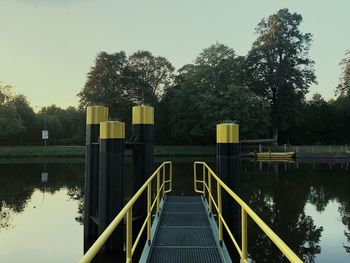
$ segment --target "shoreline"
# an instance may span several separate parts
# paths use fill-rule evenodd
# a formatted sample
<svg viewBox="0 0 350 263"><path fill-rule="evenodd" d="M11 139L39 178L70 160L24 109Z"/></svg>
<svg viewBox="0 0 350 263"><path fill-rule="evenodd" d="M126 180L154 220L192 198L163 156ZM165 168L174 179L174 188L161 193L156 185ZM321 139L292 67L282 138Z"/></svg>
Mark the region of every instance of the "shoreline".
<svg viewBox="0 0 350 263"><path fill-rule="evenodd" d="M85 158L85 146L46 146L48 147L40 146L0 146L0 158L47 158L51 157L56 158ZM156 145L154 149L154 157L215 157L216 151L216 145L208 146L174 146ZM297 147L296 158L341 158L348 157L350 153L347 146L294 146L288 149L292 151ZM254 152L250 151L240 153L241 157L254 157ZM283 146L278 146L270 151L284 152ZM125 149L125 157L131 157L131 150ZM267 151L263 149L265 153Z"/></svg>
<svg viewBox="0 0 350 263"><path fill-rule="evenodd" d="M27 157L34 158L49 157L64 158L85 158L85 146L46 146L48 147L40 146L0 146L0 158L18 158ZM155 146L154 153L154 157L166 157L170 156L177 157L194 157L199 156L203 157L206 156L208 157L215 156L215 146ZM125 149L125 157L131 157L131 150Z"/></svg>

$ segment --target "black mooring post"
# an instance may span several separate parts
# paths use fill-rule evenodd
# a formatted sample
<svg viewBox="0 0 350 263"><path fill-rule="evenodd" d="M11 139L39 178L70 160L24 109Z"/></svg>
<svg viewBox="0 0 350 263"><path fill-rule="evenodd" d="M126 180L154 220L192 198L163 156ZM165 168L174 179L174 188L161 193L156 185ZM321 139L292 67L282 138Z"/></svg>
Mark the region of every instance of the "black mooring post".
<svg viewBox="0 0 350 263"><path fill-rule="evenodd" d="M99 162L100 166L99 181L99 226L98 231L100 236L103 232L123 208L124 202L123 182L124 166L125 133L125 126L124 122L110 121L100 123L100 157ZM104 246L104 251L116 251L121 255L123 252L123 234L122 223L117 228L113 233Z"/></svg>
<svg viewBox="0 0 350 263"><path fill-rule="evenodd" d="M98 216L98 195L99 187L98 189L99 179L99 143L100 123L108 120L108 108L101 106L88 106L86 112L86 147L85 170L85 191L84 214L84 239L93 239L97 237L98 233L98 227L95 220ZM90 242L84 242L84 244L88 244Z"/></svg>
<svg viewBox="0 0 350 263"><path fill-rule="evenodd" d="M145 106L134 106L132 109L132 143L134 143L133 150L132 164L133 172L133 194L135 194L138 190L145 182L153 172L154 166L153 162L154 144L154 111L153 107ZM146 195L146 191L140 198L140 199L135 205L133 215L136 220L140 219L142 223L146 216L147 204Z"/></svg>
<svg viewBox="0 0 350 263"><path fill-rule="evenodd" d="M229 186L234 192L238 193L239 189L239 125L234 123L225 123L216 125L217 143L217 173L221 180ZM240 206L222 189L222 210L223 216L236 239L236 240L240 240ZM237 253L233 250L229 251L232 258L237 258ZM231 243L228 236L224 235L224 239L226 243Z"/></svg>

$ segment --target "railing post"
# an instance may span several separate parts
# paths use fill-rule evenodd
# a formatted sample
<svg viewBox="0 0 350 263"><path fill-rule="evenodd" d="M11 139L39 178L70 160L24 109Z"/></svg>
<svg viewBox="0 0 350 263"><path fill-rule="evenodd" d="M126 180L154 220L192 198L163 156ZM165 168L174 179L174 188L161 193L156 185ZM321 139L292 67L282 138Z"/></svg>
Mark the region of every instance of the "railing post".
<svg viewBox="0 0 350 263"><path fill-rule="evenodd" d="M163 179L162 178L163 182L162 196L166 195L165 194L165 170L166 166L165 163L162 169L162 173L163 177L162 175Z"/></svg>
<svg viewBox="0 0 350 263"><path fill-rule="evenodd" d="M206 180L206 173L205 166L206 165L202 164L202 173L203 177L202 175L203 183L203 196L205 199L206 195L206 186L205 188Z"/></svg>
<svg viewBox="0 0 350 263"><path fill-rule="evenodd" d="M222 200L221 191L221 187L218 181L217 184L217 189L218 207L218 219L219 241L222 246L223 240L223 227L222 220L220 216L221 215L222 217Z"/></svg>
<svg viewBox="0 0 350 263"><path fill-rule="evenodd" d="M247 246L248 242L247 237L248 239L247 230L247 214L246 212L242 207L241 212L241 224L242 230L241 228L242 236L242 242L241 246L242 250L242 261L243 263L247 263L248 262L247 257Z"/></svg>
<svg viewBox="0 0 350 263"><path fill-rule="evenodd" d="M148 216L147 225L147 235L148 245L150 245L151 239L151 212L152 214L151 207L151 183L149 183L147 189L147 218Z"/></svg>
<svg viewBox="0 0 350 263"><path fill-rule="evenodd" d="M157 193L156 191L157 199L157 212L159 215L160 209L160 197L159 193L160 185L160 170L158 170L157 173Z"/></svg>
<svg viewBox="0 0 350 263"><path fill-rule="evenodd" d="M211 217L212 213L212 197L211 199L212 191L212 176L210 171L208 169L208 182L209 192L208 197L209 201L208 199L209 203L209 214Z"/></svg>
<svg viewBox="0 0 350 263"><path fill-rule="evenodd" d="M132 261L132 206L127 213L126 228L127 226L126 237L126 261L127 263L131 263Z"/></svg>
<svg viewBox="0 0 350 263"><path fill-rule="evenodd" d="M194 163L194 167L193 165L194 171L194 189L196 193L197 191L197 166L195 162Z"/></svg>
<svg viewBox="0 0 350 263"><path fill-rule="evenodd" d="M169 168L170 166L170 193L172 190L172 163L171 161Z"/></svg>

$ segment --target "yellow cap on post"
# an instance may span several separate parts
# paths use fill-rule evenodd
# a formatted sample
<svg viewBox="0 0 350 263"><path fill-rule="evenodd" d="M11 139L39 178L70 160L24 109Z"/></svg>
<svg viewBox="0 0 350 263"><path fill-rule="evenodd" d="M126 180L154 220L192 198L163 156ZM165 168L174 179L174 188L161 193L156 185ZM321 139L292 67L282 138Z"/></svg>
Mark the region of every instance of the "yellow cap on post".
<svg viewBox="0 0 350 263"><path fill-rule="evenodd" d="M105 122L101 122L100 125L100 139L124 139L125 137L125 124L124 122L112 121L107 121Z"/></svg>
<svg viewBox="0 0 350 263"><path fill-rule="evenodd" d="M234 123L225 123L223 124L218 124L216 127L216 139L217 143L238 143L239 141L239 125Z"/></svg>
<svg viewBox="0 0 350 263"><path fill-rule="evenodd" d="M132 124L154 124L154 108L149 106L134 106L132 109Z"/></svg>
<svg viewBox="0 0 350 263"><path fill-rule="evenodd" d="M108 120L108 108L103 106L88 106L86 112L86 124L100 124L100 122L103 122Z"/></svg>

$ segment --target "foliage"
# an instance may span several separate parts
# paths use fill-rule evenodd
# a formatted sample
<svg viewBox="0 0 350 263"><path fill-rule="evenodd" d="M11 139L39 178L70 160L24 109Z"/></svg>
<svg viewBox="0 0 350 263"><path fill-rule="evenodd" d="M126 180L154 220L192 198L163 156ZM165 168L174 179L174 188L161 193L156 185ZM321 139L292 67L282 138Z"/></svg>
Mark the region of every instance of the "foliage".
<svg viewBox="0 0 350 263"><path fill-rule="evenodd" d="M133 90L128 80L133 78L127 66L127 58L124 52L118 52L113 54L109 54L105 52L102 52L97 55L94 66L93 66L88 74L86 83L82 91L78 95L80 99L80 108L82 109L89 105L104 105L110 107L110 114L116 118L125 119L132 105L131 99Z"/></svg>
<svg viewBox="0 0 350 263"><path fill-rule="evenodd" d="M345 95L349 96L350 94L350 50L347 50L345 54L346 56L340 63L340 64L342 67L342 74L340 78L340 82L336 88L336 94L343 96Z"/></svg>
<svg viewBox="0 0 350 263"><path fill-rule="evenodd" d="M254 136L265 132L268 124L267 111L268 108L266 103L246 88L239 86L238 67L238 63L234 51L230 48L222 44L216 44L205 49L197 58L194 64L187 65L180 69L176 78L174 87L169 91L166 97L169 109L169 123L172 128L172 135L181 141L186 141L193 144L193 139L205 143L214 143L215 126L218 122L226 120L233 120L242 124L241 136Z"/></svg>
<svg viewBox="0 0 350 263"><path fill-rule="evenodd" d="M25 128L19 114L18 113L12 102L14 98L12 91L12 87L8 85L2 85L0 82L0 140L7 140L9 136L13 135L17 135L25 130Z"/></svg>
<svg viewBox="0 0 350 263"><path fill-rule="evenodd" d="M297 130L297 133L303 134L304 138L304 142L312 144L313 143L320 144L322 143L333 144L332 137L328 135L334 134L334 125L332 125L335 117L332 105L328 103L324 100L320 94L317 93L313 95L311 100L307 102L304 106L304 120L300 123L301 128Z"/></svg>
<svg viewBox="0 0 350 263"><path fill-rule="evenodd" d="M51 105L51 106L43 108L38 112L37 117L41 128L49 130L49 144L56 144L62 142L60 141L65 141L65 144L71 144L70 141L81 144L84 142L85 132L85 126L84 111L79 110L73 107L68 107L67 109L63 109L55 105Z"/></svg>
<svg viewBox="0 0 350 263"><path fill-rule="evenodd" d="M21 146L22 145L26 143L29 143L35 139L38 135L39 133L37 127L37 119L36 117L33 109L25 96L21 95L18 95L14 97L9 101L9 105L15 109L22 123L23 127L23 129L18 133L19 137L18 138L20 142Z"/></svg>
<svg viewBox="0 0 350 263"><path fill-rule="evenodd" d="M308 56L312 40L311 33L302 33L299 29L303 17L286 9L281 9L276 13L260 21L256 29L258 35L246 57L238 56L232 48L220 43L216 43L202 50L192 64L183 65L176 73L173 66L165 57L155 56L149 51L140 50L128 56L122 51L112 53L102 52L98 53L91 69L88 73L86 83L78 95L80 102L79 108L71 107L64 109L54 105L44 107L36 114L25 96L13 94L11 86L0 83L0 145L42 145L41 130L45 128L49 130L49 144L84 144L85 130L85 108L89 105L104 105L109 107L110 119L118 119L126 122L126 134L130 137L131 109L134 105L147 104L155 107L155 144L214 144L215 127L217 123L229 120L240 124L240 139L255 139L271 137L271 129L276 136L279 131L279 142L290 144L347 144L350 140L348 132L350 123L350 51L347 51L345 57L340 64L343 72L336 91L339 96L334 100L327 101L318 94L314 95L311 100L306 101L305 96L311 84L316 83L313 67L314 63Z"/></svg>
<svg viewBox="0 0 350 263"><path fill-rule="evenodd" d="M245 82L255 93L265 99L271 105L271 118L273 127L276 133L279 130L286 130L293 119L294 113L294 109L299 101L303 99L310 85L316 82L313 67L314 62L308 58L308 53L311 43L311 33L301 33L298 27L302 21L302 16L296 13L291 13L286 9L281 9L277 13L272 15L267 19L261 20L256 29L258 37L254 43L246 59L246 76L249 76Z"/></svg>
<svg viewBox="0 0 350 263"><path fill-rule="evenodd" d="M33 145L42 143L41 134L41 130L45 128L49 130L49 144L83 144L85 139L85 112L69 106L66 110L54 105L43 108L36 114L25 96L14 94L10 85L4 85L0 84L0 145Z"/></svg>
<svg viewBox="0 0 350 263"><path fill-rule="evenodd" d="M136 103L141 104L147 104L156 105L161 99L166 91L173 82L173 74L174 68L170 62L164 57L156 56L158 57L153 56L150 51L138 51L131 55L128 60L128 65L131 71L136 75L139 80L138 92L138 96L134 98Z"/></svg>
<svg viewBox="0 0 350 263"><path fill-rule="evenodd" d="M78 95L80 98L80 108L84 108L88 105L96 104L104 105L109 107L112 118L116 118L124 121L129 124L131 120L131 108L133 105L146 104L157 106L168 87L172 82L173 77L172 73L174 69L170 62L164 57L156 57L147 51L138 51L128 58L124 52L119 52L111 54L104 52L99 53L96 58L95 63L88 75L87 81L84 88Z"/></svg>

